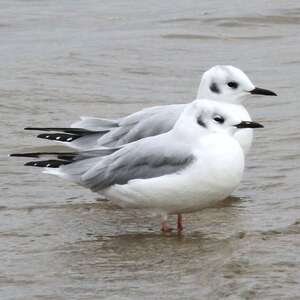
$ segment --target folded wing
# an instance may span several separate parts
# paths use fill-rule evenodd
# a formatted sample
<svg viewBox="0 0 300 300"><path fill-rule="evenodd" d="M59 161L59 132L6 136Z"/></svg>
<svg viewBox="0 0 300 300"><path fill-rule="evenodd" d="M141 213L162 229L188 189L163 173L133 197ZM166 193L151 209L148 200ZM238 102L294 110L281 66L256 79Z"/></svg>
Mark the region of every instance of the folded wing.
<svg viewBox="0 0 300 300"><path fill-rule="evenodd" d="M40 130L49 132L38 135L39 138L57 141L62 143L67 146L80 150L88 150L97 149L100 147L114 147L133 142L146 137L158 135L167 132L173 127L185 105L183 104L176 105L171 105L151 107L130 115L124 118L114 120L93 118L83 118L79 121L71 125L71 128L25 128L28 130Z"/></svg>
<svg viewBox="0 0 300 300"><path fill-rule="evenodd" d="M157 177L178 172L188 167L195 157L193 155L185 144L168 140L168 133L163 139L162 135L148 138L132 143L126 145L120 148L111 148L79 152L59 153L60 152L30 153L13 154L10 156L18 156L42 159L28 162L24 165L46 168L45 172L67 179L89 188L96 192L115 184L125 184L134 179L144 179Z"/></svg>

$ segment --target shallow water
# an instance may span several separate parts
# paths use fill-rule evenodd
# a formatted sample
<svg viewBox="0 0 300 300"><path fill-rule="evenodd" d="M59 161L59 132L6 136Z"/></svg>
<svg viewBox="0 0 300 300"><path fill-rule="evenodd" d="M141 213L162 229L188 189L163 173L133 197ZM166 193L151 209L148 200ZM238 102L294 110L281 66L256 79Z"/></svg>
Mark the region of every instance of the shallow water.
<svg viewBox="0 0 300 300"><path fill-rule="evenodd" d="M299 299L300 287L300 170L299 76L300 72L299 44L300 4L296 1L206 1L120 1L33 1L2 0L0 4L0 61L1 151L0 244L0 299L249 299ZM202 72L218 63L237 66L244 70L257 85L276 91L279 97L251 98L246 103L253 118L265 124L265 130L257 130L253 149L249 156L244 180L234 196L218 207L185 216L185 230L183 235L162 236L158 229L159 219L134 211L124 211L97 200L97 196L88 191L53 177L40 174L40 170L23 167L20 160L7 160L7 153L50 144L35 139L32 133L21 130L26 126L67 125L81 115L120 116L151 105L188 102L194 99Z"/></svg>

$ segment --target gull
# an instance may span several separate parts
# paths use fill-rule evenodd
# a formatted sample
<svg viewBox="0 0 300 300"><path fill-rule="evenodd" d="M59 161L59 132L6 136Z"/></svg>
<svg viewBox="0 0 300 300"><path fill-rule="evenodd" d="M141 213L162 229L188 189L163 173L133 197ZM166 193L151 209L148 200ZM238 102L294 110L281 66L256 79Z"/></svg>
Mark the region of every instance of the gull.
<svg viewBox="0 0 300 300"><path fill-rule="evenodd" d="M30 127L24 128L27 130L37 130L53 132L56 133L43 133L38 135L39 138L53 140L75 149L80 150L87 150L98 149L102 147L115 147L138 140L145 137L157 135L168 131L172 128L187 104L177 104L173 105L166 105L147 108L132 114L128 116L116 119L107 119L88 117L81 117L81 120L72 124L71 128L47 127L46 128ZM232 112L245 121L250 121L251 119L249 114L242 103L245 98L250 95L260 95L277 96L272 91L256 87L253 84L244 72L235 67L227 65L217 65L205 72L202 77L198 91L197 99L207 99L230 104ZM248 129L241 132L236 132L235 137L241 145L246 155L251 147L253 136L253 129Z"/></svg>
<svg viewBox="0 0 300 300"><path fill-rule="evenodd" d="M168 216L173 214L177 215L177 231L183 230L182 214L194 212L214 205L227 197L234 191L241 181L244 169L244 153L234 134L252 128L264 127L258 123L241 119L231 111L231 107L226 104L210 100L196 100L186 106L171 130L156 136L147 137L131 143L118 147L70 153L28 153L14 154L10 156L21 156L45 159L27 162L25 165L45 168L44 172L69 180L98 193L119 206L125 208L148 209L160 215L162 219L161 229L164 233L170 230L167 220Z"/></svg>

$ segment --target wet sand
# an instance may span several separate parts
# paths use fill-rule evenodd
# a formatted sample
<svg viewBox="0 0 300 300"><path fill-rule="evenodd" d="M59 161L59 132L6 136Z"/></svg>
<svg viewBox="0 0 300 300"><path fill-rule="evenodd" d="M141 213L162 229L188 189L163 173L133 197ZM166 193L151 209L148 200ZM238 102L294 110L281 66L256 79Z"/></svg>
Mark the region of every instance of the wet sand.
<svg viewBox="0 0 300 300"><path fill-rule="evenodd" d="M105 2L93 1L3 1L0 5L0 76L1 138L0 161L1 182L0 211L0 300L55 299L244 299L299 299L300 267L300 170L299 76L300 72L299 43L300 5L295 1L276 2L255 0L250 2L225 1L149 1ZM253 148L248 158L244 180L234 195L215 208L184 216L186 228L182 235L171 234L167 237L159 232L159 220L153 216L136 211L119 210L109 203L99 201L96 194L54 177L41 174L39 170L23 167L21 160L7 158L8 153L50 145L45 141L35 139L33 134L22 130L26 126L67 125L82 115L117 117L152 105L190 102L195 98L200 78L204 71L215 64L231 64L244 70L256 85L276 91L279 97L252 97L246 104L254 120L262 122L265 128L256 132Z"/></svg>

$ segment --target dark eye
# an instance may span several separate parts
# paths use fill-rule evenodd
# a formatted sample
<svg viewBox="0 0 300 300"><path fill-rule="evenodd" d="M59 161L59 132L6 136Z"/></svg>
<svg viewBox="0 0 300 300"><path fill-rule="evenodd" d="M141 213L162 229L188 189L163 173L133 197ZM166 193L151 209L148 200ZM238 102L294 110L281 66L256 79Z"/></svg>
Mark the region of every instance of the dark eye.
<svg viewBox="0 0 300 300"><path fill-rule="evenodd" d="M226 121L225 120L222 116L217 115L219 116L215 116L214 119L215 121L221 124L222 124Z"/></svg>
<svg viewBox="0 0 300 300"><path fill-rule="evenodd" d="M236 82L231 81L233 82L228 82L227 84L230 88L237 89L238 87L238 83Z"/></svg>

